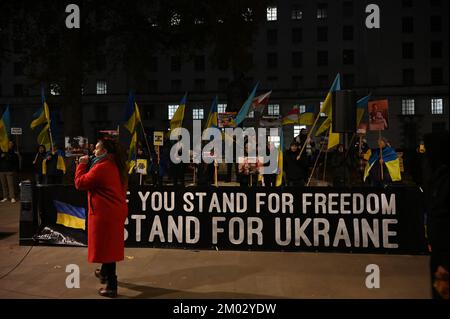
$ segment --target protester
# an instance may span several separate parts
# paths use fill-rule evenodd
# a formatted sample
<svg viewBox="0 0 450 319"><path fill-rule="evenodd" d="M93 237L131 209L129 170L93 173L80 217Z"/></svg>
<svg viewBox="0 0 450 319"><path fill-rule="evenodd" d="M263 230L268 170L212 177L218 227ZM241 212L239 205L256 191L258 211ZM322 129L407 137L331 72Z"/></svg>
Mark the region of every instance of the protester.
<svg viewBox="0 0 450 319"><path fill-rule="evenodd" d="M63 184L63 176L66 172L65 162L63 157L56 146L53 146L51 152L48 153L42 163L42 171L45 178L45 184Z"/></svg>
<svg viewBox="0 0 450 319"><path fill-rule="evenodd" d="M371 155L371 151L366 139L361 140L361 145L357 144L358 148L359 168L360 181L361 183L364 179L364 174L367 163Z"/></svg>
<svg viewBox="0 0 450 319"><path fill-rule="evenodd" d="M102 263L101 269L95 270L95 276L99 278L101 283L106 283L106 287L99 290L99 295L107 297L117 297L117 287L116 262L124 260L124 225L128 210L126 202L126 195L128 172L125 155L117 141L107 139L98 141L94 153L95 157L90 163L88 155L81 157L76 171L75 182L75 187L80 190L88 191L88 207L89 211L88 222L88 261L92 263Z"/></svg>
<svg viewBox="0 0 450 319"><path fill-rule="evenodd" d="M213 160L211 163L207 163L203 160L200 160L202 161L198 164L197 171L197 185L200 186L209 186L214 183L215 164ZM211 151L209 155L210 157L214 158L214 151Z"/></svg>
<svg viewBox="0 0 450 319"><path fill-rule="evenodd" d="M162 186L162 177L160 174L160 156L159 154L160 150L158 146L154 146L154 150L151 153L150 160L151 160L149 168L150 173L152 181L152 185L155 186Z"/></svg>
<svg viewBox="0 0 450 319"><path fill-rule="evenodd" d="M17 175L19 168L19 158L15 151L15 144L13 141L9 141L8 147L9 147L7 152L1 151L0 158L0 180L3 194L3 198L0 202L6 202L9 196L12 204L16 202L15 196Z"/></svg>
<svg viewBox="0 0 450 319"><path fill-rule="evenodd" d="M365 169L364 182L370 174L371 185L375 187L384 187L389 185L393 182L401 181L400 165L399 160L397 154L393 148L389 146L387 140L382 137L378 139L378 148L371 151L371 155Z"/></svg>
<svg viewBox="0 0 450 319"><path fill-rule="evenodd" d="M333 180L333 187L344 187L350 185L351 164L351 160L346 153L343 144L339 144L336 149L332 154L330 161L330 166L332 170Z"/></svg>
<svg viewBox="0 0 450 319"><path fill-rule="evenodd" d="M35 182L38 184L43 184L44 182L42 167L43 162L46 157L46 149L44 145L39 145L38 148L37 152L33 161L34 170L35 176Z"/></svg>
<svg viewBox="0 0 450 319"><path fill-rule="evenodd" d="M295 141L290 144L290 148L285 152L283 159L284 160L283 167L288 186L304 186L305 182L308 178L308 168L309 166L307 157L303 153L300 158L298 158L300 151L299 147Z"/></svg>

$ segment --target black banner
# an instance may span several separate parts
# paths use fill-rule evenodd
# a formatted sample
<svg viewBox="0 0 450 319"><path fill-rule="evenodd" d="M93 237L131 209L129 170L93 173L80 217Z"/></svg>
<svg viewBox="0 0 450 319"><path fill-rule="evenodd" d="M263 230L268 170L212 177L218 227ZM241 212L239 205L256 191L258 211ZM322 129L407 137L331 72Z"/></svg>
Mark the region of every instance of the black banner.
<svg viewBox="0 0 450 319"><path fill-rule="evenodd" d="M125 239L127 247L147 247L201 249L238 250L300 251L417 254L426 253L423 218L422 195L417 188L407 187L394 187L386 189L361 188L338 189L321 187L305 188L286 187L282 188L249 188L232 187L212 188L190 187L185 188L163 187L159 188L143 187L129 189L128 200L129 213L125 226ZM86 206L86 195L70 187L39 187L38 194L40 211L43 225L54 225L56 212L53 206L53 198L78 206ZM84 232L71 230L73 236Z"/></svg>

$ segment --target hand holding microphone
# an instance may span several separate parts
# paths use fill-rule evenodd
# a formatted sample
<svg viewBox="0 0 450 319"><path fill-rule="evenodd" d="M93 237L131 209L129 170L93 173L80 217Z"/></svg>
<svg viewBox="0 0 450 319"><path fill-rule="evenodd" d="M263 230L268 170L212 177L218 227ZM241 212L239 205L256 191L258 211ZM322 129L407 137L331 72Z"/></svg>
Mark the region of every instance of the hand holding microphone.
<svg viewBox="0 0 450 319"><path fill-rule="evenodd" d="M81 164L88 164L89 160L89 156L87 155L80 157L78 161Z"/></svg>

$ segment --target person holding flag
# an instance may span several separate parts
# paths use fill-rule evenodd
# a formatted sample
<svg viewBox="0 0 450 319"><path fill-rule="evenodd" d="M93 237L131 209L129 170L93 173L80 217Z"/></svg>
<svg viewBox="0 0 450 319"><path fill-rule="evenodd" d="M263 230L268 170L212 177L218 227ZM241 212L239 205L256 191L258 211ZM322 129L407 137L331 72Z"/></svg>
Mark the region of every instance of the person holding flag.
<svg viewBox="0 0 450 319"><path fill-rule="evenodd" d="M366 181L367 177L370 176L372 186L377 187L385 187L394 182L401 181L401 176L399 159L396 152L392 147L388 146L388 141L382 137L378 139L378 148L371 151L371 155L367 163L364 175L364 181Z"/></svg>
<svg viewBox="0 0 450 319"><path fill-rule="evenodd" d="M19 169L19 158L14 149L15 147L14 142L9 140L10 124L10 115L9 106L7 106L0 121L0 180L2 188L3 196L2 202L6 202L9 196L12 203L16 202L15 196L16 186L17 173Z"/></svg>

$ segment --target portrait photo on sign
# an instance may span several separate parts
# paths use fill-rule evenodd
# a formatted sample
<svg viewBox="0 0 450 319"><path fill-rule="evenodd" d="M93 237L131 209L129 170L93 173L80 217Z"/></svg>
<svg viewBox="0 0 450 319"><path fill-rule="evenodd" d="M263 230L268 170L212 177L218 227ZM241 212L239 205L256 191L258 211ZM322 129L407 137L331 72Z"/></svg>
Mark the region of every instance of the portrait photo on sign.
<svg viewBox="0 0 450 319"><path fill-rule="evenodd" d="M369 130L373 130L377 131L389 129L388 111L388 100L379 100L377 101L372 101L368 103L369 125Z"/></svg>
<svg viewBox="0 0 450 319"><path fill-rule="evenodd" d="M65 153L67 157L74 156L80 156L87 155L88 153L88 139L85 137L79 136L75 136L77 137L65 137Z"/></svg>

